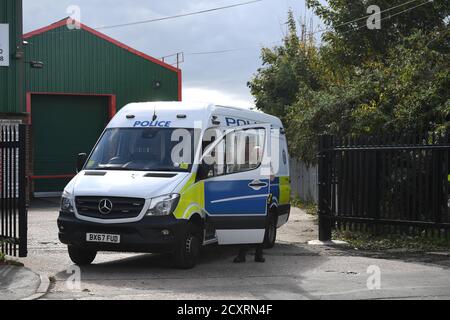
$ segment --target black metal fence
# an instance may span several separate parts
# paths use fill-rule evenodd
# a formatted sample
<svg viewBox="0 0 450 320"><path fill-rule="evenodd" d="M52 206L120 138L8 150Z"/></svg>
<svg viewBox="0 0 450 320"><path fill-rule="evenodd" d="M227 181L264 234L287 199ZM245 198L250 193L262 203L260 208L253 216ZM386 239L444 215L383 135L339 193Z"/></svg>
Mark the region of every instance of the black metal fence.
<svg viewBox="0 0 450 320"><path fill-rule="evenodd" d="M331 240L333 229L369 232L376 234L389 233L416 235L423 234L447 238L450 227L449 198L449 160L450 146L448 138L424 136L390 137L368 137L356 139L346 139L323 135L320 139L319 166L319 239L323 241Z"/></svg>
<svg viewBox="0 0 450 320"><path fill-rule="evenodd" d="M26 125L0 125L0 208L1 227L0 232L0 251L8 255L23 257L27 256L27 220L26 197L26 180L25 176L26 158Z"/></svg>

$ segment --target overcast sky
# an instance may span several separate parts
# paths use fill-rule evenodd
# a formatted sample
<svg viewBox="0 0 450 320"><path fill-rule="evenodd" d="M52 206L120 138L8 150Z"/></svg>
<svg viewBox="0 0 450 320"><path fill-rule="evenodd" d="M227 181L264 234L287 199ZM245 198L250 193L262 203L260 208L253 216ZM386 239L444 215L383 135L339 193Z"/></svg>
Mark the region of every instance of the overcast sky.
<svg viewBox="0 0 450 320"><path fill-rule="evenodd" d="M292 8L298 18L303 17L305 10L304 0L265 0L259 3L204 14L164 21L100 31L136 49L158 58L179 52L185 52L185 61L181 66L183 73L183 100L209 101L247 107L253 106L253 99L246 84L261 64L260 55L261 45L268 45L281 40L286 28L285 24L288 9ZM129 0L125 1L111 0L24 0L24 31L28 32L57 21L67 16L67 8L73 4L81 8L81 22L91 27L119 24L180 14L240 3L248 0ZM243 49L224 54L192 55L188 53L224 50L228 49Z"/></svg>

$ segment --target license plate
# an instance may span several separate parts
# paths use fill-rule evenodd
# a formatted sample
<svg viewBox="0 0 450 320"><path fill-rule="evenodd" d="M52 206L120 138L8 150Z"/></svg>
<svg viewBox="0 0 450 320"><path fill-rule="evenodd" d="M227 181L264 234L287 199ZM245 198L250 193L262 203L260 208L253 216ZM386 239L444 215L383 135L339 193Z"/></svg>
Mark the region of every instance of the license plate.
<svg viewBox="0 0 450 320"><path fill-rule="evenodd" d="M112 243L119 244L120 242L120 235L106 234L91 233L87 233L86 236L86 241L89 242L108 243Z"/></svg>

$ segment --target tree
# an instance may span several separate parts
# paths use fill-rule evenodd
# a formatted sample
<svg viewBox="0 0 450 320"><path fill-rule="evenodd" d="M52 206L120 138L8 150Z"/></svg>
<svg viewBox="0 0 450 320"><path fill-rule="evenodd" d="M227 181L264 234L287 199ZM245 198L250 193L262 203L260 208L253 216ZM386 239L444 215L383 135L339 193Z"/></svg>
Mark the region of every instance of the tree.
<svg viewBox="0 0 450 320"><path fill-rule="evenodd" d="M386 56L390 48L402 42L406 38L420 30L425 33L447 30L449 25L444 21L450 16L450 3L446 0L327 0L328 6L324 6L317 0L306 0L307 5L321 18L330 31L324 33L323 40L325 44L323 53L329 55L327 59L331 62L330 66L336 66L336 63L354 66L374 59L383 60ZM376 17L381 19L381 30L366 28L368 17L367 9L372 5L376 5L382 12Z"/></svg>
<svg viewBox="0 0 450 320"><path fill-rule="evenodd" d="M280 117L288 128L290 123L289 118L290 110L290 106L296 102L300 88L311 88L318 91L321 86L321 76L320 67L317 50L311 41L305 42L301 42L297 33L296 22L292 11L288 12L288 34L283 41L283 45L272 48L263 48L261 54L263 66L259 68L256 75L248 84L255 99L257 108L266 112Z"/></svg>
<svg viewBox="0 0 450 320"><path fill-rule="evenodd" d="M447 2L438 0L384 20L380 31L357 27L367 21L359 19L357 24L344 25L344 21L350 21L366 16L366 0L329 0L329 7L324 7L316 0L307 0L309 4L331 29L324 34L320 48L298 42L298 37L294 37L295 22L290 12L290 33L283 46L272 49L263 49L263 66L249 84L259 109L280 116L286 124L292 154L307 162L314 162L319 134L331 134L345 136L377 135L388 132L395 135L432 132L441 134L448 133L450 128L450 92L449 37L448 24L449 6ZM381 9L399 6L390 11L391 15L423 2L417 1L408 5L400 6L404 1L377 1Z"/></svg>

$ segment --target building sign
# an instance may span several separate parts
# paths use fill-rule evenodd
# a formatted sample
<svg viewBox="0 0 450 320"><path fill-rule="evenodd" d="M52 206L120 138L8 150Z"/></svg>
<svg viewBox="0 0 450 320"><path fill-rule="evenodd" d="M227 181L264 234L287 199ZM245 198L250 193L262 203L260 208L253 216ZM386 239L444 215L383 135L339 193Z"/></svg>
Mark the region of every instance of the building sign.
<svg viewBox="0 0 450 320"><path fill-rule="evenodd" d="M8 67L10 62L9 60L10 56L9 51L9 25L7 24L0 24L0 67L4 66Z"/></svg>

